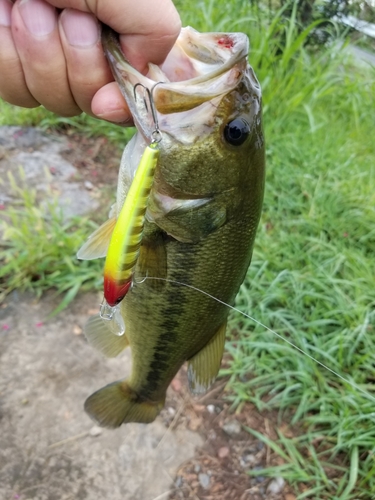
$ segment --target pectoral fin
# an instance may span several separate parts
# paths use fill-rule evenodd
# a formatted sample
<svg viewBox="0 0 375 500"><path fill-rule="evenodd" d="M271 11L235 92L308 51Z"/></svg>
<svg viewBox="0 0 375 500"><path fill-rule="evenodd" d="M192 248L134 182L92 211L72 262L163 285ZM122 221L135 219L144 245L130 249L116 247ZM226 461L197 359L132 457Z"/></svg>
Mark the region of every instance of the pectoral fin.
<svg viewBox="0 0 375 500"><path fill-rule="evenodd" d="M192 358L188 361L188 376L189 388L192 393L196 395L205 393L214 381L219 371L223 354L225 341L225 335L227 322L225 322L219 329L207 345Z"/></svg>
<svg viewBox="0 0 375 500"><path fill-rule="evenodd" d="M90 236L77 253L77 258L81 260L92 260L98 258L105 257L107 253L112 234L116 223L116 217L112 216L102 225L93 233Z"/></svg>
<svg viewBox="0 0 375 500"><path fill-rule="evenodd" d="M148 205L147 216L151 221L155 221L172 213L185 213L192 210L195 210L211 201L213 199L209 198L183 199L175 198L171 196L161 194L155 191L152 191L150 196Z"/></svg>
<svg viewBox="0 0 375 500"><path fill-rule="evenodd" d="M226 222L227 216L226 207L211 198L191 199L176 199L155 193L151 198L147 216L168 234L179 241L189 243L196 243L220 227Z"/></svg>
<svg viewBox="0 0 375 500"><path fill-rule="evenodd" d="M91 317L87 322L84 328L84 333L89 344L98 350L107 357L115 357L123 351L128 345L128 341L125 335L117 336L119 335L114 334L111 328L111 322L103 319L102 319L99 314Z"/></svg>

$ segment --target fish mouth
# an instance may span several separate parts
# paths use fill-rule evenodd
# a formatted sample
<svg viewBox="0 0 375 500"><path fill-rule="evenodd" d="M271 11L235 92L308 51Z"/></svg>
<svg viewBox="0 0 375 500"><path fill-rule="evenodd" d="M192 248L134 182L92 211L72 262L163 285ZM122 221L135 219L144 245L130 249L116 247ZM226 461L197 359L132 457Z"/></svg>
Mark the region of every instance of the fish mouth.
<svg viewBox="0 0 375 500"><path fill-rule="evenodd" d="M104 50L115 78L132 114L136 126L146 140L150 140L155 129L155 118L158 119L159 114L164 115L189 111L205 103L228 93L237 86L247 65L247 57L249 49L248 37L242 33L200 33L190 27L183 28L174 46L164 62L160 67L150 63L147 76L143 75L130 65L122 53L117 36L110 28L103 26L102 31L102 41Z"/></svg>

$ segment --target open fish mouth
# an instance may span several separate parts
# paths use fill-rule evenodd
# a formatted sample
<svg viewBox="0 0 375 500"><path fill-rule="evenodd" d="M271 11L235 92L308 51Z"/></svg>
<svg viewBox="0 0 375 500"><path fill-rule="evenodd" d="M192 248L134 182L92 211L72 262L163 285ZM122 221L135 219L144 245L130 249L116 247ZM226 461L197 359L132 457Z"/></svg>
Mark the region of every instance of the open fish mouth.
<svg viewBox="0 0 375 500"><path fill-rule="evenodd" d="M249 44L247 36L241 33L200 33L189 27L183 28L175 44L164 63L160 67L150 63L147 76L143 75L133 68L123 55L118 41L107 27L103 26L103 46L116 80L134 118L135 125L147 141L151 139L155 123L146 100L142 98L140 90L142 86L149 91L157 113L165 116L175 113L184 113L226 94L236 88L247 67L247 57L249 49ZM163 120L159 126L163 132ZM258 83L254 77L256 87ZM164 128L168 131L168 125Z"/></svg>

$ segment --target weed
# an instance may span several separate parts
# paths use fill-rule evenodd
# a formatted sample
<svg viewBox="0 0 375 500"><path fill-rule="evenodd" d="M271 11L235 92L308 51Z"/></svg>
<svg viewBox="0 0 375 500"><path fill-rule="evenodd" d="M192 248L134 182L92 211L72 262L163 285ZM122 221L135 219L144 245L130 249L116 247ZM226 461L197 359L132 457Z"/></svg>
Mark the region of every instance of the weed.
<svg viewBox="0 0 375 500"><path fill-rule="evenodd" d="M75 256L77 250L88 235L94 228L92 223L86 218L76 218L65 220L53 192L47 193L48 201L39 201L35 191L27 186L25 181L17 184L11 175L10 180L13 195L18 202L2 211L3 216L0 225L0 230L2 234L2 242L0 248L0 300L14 289L25 290L31 290L39 297L43 293L54 289L57 294L64 294L62 301L54 312L56 314L69 304L80 290L97 288L102 285L102 261L91 261L79 262ZM20 178L24 179L21 169Z"/></svg>
<svg viewBox="0 0 375 500"><path fill-rule="evenodd" d="M89 137L96 136L105 136L110 140L123 146L131 138L134 133L134 129L117 125L101 120L99 120L85 114L72 118L60 117L42 107L32 109L28 109L12 106L0 99L0 126L8 125L21 126L37 126L45 130L50 129L64 131L75 130L80 132Z"/></svg>

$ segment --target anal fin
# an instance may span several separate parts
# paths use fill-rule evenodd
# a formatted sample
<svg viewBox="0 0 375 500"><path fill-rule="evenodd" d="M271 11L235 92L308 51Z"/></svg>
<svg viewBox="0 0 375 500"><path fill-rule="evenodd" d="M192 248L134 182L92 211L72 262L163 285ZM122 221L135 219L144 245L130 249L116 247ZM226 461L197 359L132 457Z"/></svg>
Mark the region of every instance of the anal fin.
<svg viewBox="0 0 375 500"><path fill-rule="evenodd" d="M214 381L219 371L224 350L226 326L228 325L226 321L218 330L205 347L202 349L193 357L188 362L188 376L189 388L192 393L196 395L205 393Z"/></svg>
<svg viewBox="0 0 375 500"><path fill-rule="evenodd" d="M77 258L81 260L92 260L98 258L105 257L107 253L112 234L116 223L116 217L112 216L103 224L96 230L92 233L77 253Z"/></svg>
<svg viewBox="0 0 375 500"><path fill-rule="evenodd" d="M115 357L123 351L129 344L125 334L119 336L113 333L111 326L111 322L101 318L99 314L91 317L87 322L84 328L84 333L88 342L91 345L107 357Z"/></svg>

